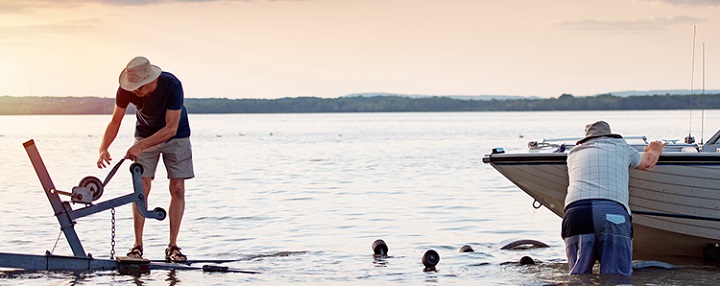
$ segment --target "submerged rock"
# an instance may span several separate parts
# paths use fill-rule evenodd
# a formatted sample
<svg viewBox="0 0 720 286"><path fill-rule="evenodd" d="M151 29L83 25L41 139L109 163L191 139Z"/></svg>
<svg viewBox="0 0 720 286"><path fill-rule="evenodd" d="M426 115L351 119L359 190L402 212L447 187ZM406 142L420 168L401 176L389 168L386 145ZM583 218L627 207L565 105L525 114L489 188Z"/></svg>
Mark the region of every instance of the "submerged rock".
<svg viewBox="0 0 720 286"><path fill-rule="evenodd" d="M512 239L510 240L506 240L500 243L500 249L506 250L515 249L523 249L540 248L549 247L548 245L542 242L536 240L528 239Z"/></svg>
<svg viewBox="0 0 720 286"><path fill-rule="evenodd" d="M643 269L653 268L668 269L673 269L678 268L677 266L664 262L659 261L647 260L635 260L633 261L632 262L632 267L634 270Z"/></svg>

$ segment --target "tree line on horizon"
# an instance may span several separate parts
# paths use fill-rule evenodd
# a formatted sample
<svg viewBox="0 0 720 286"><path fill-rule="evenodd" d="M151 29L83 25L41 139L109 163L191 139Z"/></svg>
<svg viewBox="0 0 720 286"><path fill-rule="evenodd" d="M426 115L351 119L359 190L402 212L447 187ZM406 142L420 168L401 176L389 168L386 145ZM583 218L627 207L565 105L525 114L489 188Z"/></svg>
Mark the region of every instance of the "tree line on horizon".
<svg viewBox="0 0 720 286"><path fill-rule="evenodd" d="M459 112L482 111L569 111L602 110L660 110L683 109L720 109L720 94L691 95L655 95L620 97L609 94L586 97L576 97L571 94L563 94L557 98L537 99L478 100L458 99L446 97L428 97L414 98L399 96L358 96L333 98L304 97L272 99L185 98L185 105L189 113L331 113L354 112ZM0 96L0 115L107 114L111 114L114 106L114 98L86 97L22 97ZM134 113L134 108L128 108L128 113Z"/></svg>

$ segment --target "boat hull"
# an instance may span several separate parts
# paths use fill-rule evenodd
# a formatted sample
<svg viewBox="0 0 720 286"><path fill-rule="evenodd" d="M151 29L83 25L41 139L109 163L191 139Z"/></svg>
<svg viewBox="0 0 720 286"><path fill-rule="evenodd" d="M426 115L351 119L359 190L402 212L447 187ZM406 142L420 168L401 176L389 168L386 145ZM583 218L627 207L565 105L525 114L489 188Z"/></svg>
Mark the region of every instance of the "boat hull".
<svg viewBox="0 0 720 286"><path fill-rule="evenodd" d="M662 154L657 165L651 171L630 170L629 189L630 193L629 202L633 214L634 246L634 259L656 259L669 256L702 257L704 249L709 245L720 243L720 183L720 154L712 153L672 154ZM560 217L564 216L564 201L568 184L566 161L567 153L539 153L507 154L487 154L482 161L490 164L504 176L537 201Z"/></svg>

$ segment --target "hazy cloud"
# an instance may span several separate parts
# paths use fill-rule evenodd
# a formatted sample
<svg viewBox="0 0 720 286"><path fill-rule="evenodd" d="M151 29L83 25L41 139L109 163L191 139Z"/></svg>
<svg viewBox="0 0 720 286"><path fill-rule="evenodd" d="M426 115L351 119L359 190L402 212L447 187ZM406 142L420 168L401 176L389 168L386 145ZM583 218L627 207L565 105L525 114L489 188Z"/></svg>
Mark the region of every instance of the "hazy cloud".
<svg viewBox="0 0 720 286"><path fill-rule="evenodd" d="M173 2L220 2L247 1L245 0L64 0L60 1L54 0L0 0L0 14L6 13L29 12L35 10L53 7L54 8L71 8L92 3L98 3L112 5L132 6L137 5L146 5Z"/></svg>
<svg viewBox="0 0 720 286"><path fill-rule="evenodd" d="M80 31L90 29L93 27L91 24L79 23L63 23L61 24L55 24L33 25L10 26L6 26L0 25L0 34L4 34L15 33L19 34L36 33L40 32L48 34L54 34ZM92 21L98 21L97 19Z"/></svg>
<svg viewBox="0 0 720 286"><path fill-rule="evenodd" d="M10 26L4 25L0 25L0 46L12 45L13 46L26 44L40 38L53 37L60 35L68 36L68 34L79 33L91 30L95 27L93 23L97 23L101 19L87 19L82 21L75 20L77 21L59 23L28 25L14 25Z"/></svg>
<svg viewBox="0 0 720 286"><path fill-rule="evenodd" d="M621 21L603 21L588 19L590 20L574 21L566 21L558 23L558 25L565 28L596 31L621 32L627 32L650 31L663 30L671 26L689 24L697 24L705 21L704 19L695 17L681 16L670 18L665 18L661 17L650 19L641 19Z"/></svg>
<svg viewBox="0 0 720 286"><path fill-rule="evenodd" d="M655 0L673 5L699 6L720 6L720 0Z"/></svg>
<svg viewBox="0 0 720 286"><path fill-rule="evenodd" d="M56 0L0 0L0 14L4 13L23 12L50 7L61 8L70 8L91 3L99 3L111 5L133 6L175 2L190 2L194 3L207 2L238 2L261 1L279 1L277 0L64 0L60 1Z"/></svg>
<svg viewBox="0 0 720 286"><path fill-rule="evenodd" d="M143 5L160 3L175 2L231 2L234 0L94 0L96 1L90 0L85 0L88 2L96 2L109 4L124 5Z"/></svg>

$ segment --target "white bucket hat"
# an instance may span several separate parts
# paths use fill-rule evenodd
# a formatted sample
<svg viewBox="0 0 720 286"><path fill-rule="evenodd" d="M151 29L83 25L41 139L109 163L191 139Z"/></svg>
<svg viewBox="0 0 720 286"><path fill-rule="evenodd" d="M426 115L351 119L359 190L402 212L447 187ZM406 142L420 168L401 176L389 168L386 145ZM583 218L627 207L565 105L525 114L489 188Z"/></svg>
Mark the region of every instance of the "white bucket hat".
<svg viewBox="0 0 720 286"><path fill-rule="evenodd" d="M151 64L147 58L139 56L134 58L128 63L126 68L120 73L119 82L121 88L128 91L132 91L136 90L142 86L149 83L158 78L162 71L160 67Z"/></svg>
<svg viewBox="0 0 720 286"><path fill-rule="evenodd" d="M622 138L622 135L612 133L610 127L608 123L604 121L599 121L592 123L585 126L586 137L576 142L576 144L580 144L594 138L603 137Z"/></svg>

